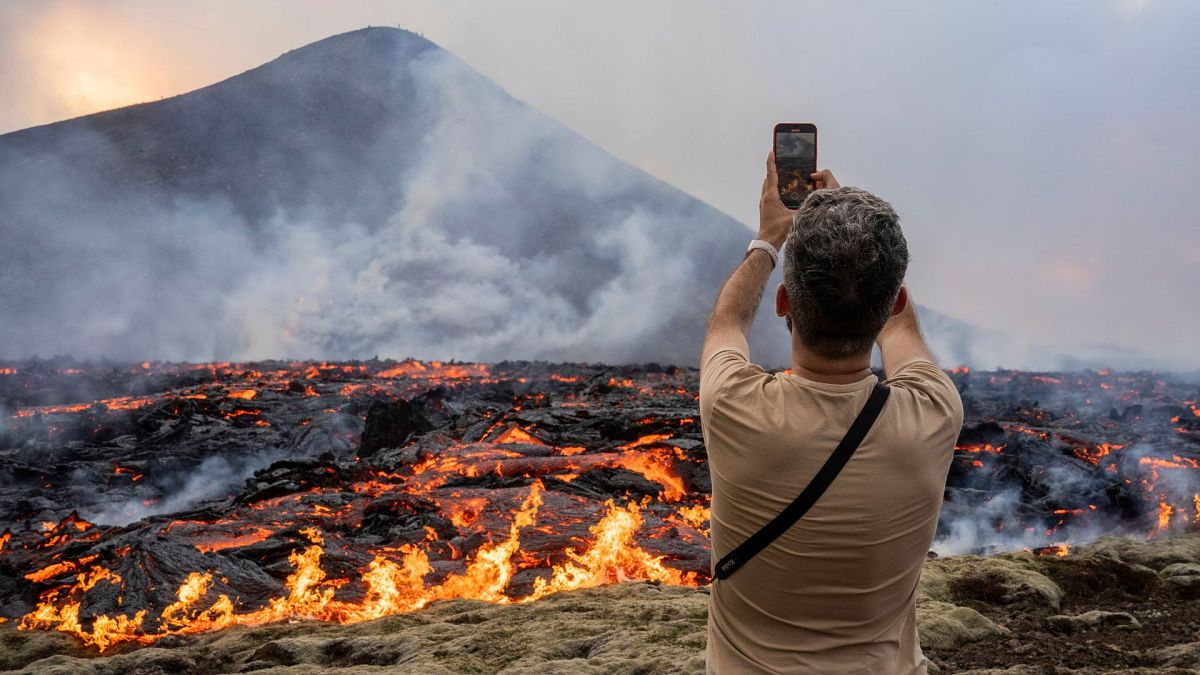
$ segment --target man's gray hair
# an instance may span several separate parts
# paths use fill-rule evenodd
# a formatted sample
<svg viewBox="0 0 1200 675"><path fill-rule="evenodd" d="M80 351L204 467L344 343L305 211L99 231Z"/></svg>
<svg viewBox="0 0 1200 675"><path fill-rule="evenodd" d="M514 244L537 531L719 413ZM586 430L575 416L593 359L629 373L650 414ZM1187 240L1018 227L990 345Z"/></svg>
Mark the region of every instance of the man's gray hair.
<svg viewBox="0 0 1200 675"><path fill-rule="evenodd" d="M907 268L909 255L897 214L889 203L860 188L841 187L813 191L795 215L793 226L784 251L784 284L790 307L788 322L797 332L801 345L826 358L838 358L869 351L889 317Z"/></svg>

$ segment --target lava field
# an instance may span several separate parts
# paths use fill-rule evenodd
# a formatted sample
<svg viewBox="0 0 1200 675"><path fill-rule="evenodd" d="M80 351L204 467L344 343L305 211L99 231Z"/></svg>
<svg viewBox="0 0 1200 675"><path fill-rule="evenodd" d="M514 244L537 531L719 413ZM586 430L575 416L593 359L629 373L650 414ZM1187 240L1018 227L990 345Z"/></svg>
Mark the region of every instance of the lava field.
<svg viewBox="0 0 1200 675"><path fill-rule="evenodd" d="M123 643L148 644L166 636L301 617L351 623L417 609L439 599L471 598L500 603L530 602L557 592L636 578L681 586L708 583L707 515L710 488L697 406L697 370L677 367L503 362L492 364L406 361L104 364L57 359L0 364L0 618L26 630L63 630L102 650ZM935 550L983 553L1024 547L1050 557L1103 533L1154 539L1200 528L1200 383L1160 373L974 371L951 370L967 413L950 473Z"/></svg>

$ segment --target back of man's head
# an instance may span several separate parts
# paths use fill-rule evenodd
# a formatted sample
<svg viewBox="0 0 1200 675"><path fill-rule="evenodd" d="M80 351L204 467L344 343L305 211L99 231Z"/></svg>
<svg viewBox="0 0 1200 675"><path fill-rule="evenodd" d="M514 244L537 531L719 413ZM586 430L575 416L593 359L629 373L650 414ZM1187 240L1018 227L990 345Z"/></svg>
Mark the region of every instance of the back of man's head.
<svg viewBox="0 0 1200 675"><path fill-rule="evenodd" d="M820 356L838 358L869 351L890 315L905 274L909 258L907 246L895 212L891 204L855 186L814 191L799 209L784 252L784 284L790 308L789 319L802 345Z"/></svg>

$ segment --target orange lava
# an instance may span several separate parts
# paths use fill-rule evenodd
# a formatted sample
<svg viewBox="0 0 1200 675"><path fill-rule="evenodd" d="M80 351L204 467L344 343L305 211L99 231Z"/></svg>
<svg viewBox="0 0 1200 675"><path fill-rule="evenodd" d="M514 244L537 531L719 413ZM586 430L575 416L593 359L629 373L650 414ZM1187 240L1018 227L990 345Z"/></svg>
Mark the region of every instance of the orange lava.
<svg viewBox="0 0 1200 675"><path fill-rule="evenodd" d="M432 568L425 550L412 545L399 546L400 564L378 553L356 579L330 579L322 566L324 536L316 527L300 530L309 543L288 556L293 570L285 582L286 593L271 599L261 608L241 612L225 593L211 599L212 573L192 570L177 590L177 601L162 610L156 631L145 631L146 612L96 617L86 629L78 619L83 596L100 583L122 584L119 575L97 566L79 573L73 586L46 591L35 609L20 619L19 630L50 629L68 633L103 651L115 645L130 642L149 644L165 636L203 632L235 625L254 625L290 619L306 618L341 623L353 623L418 609L435 600L470 598L503 604L533 601L561 591L635 579L680 585L698 585L697 575L664 566L662 557L649 554L635 542L644 518L637 502L622 507L606 501L607 512L590 530L592 542L565 553L567 560L551 568L548 575L536 579L531 594L514 599L504 592L523 557L520 550L521 530L534 527L542 500L540 483L535 482L512 518L506 538L479 547L461 572L450 573L437 583L426 583ZM364 584L366 594L357 602L335 600L334 590L348 583ZM43 578L53 577L60 571L33 573Z"/></svg>

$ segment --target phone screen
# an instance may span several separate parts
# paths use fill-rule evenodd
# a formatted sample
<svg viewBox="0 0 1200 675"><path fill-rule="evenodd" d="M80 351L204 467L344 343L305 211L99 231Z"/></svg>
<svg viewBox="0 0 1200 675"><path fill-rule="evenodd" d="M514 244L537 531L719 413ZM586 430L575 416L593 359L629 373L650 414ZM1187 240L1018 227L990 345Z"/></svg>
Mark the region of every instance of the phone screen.
<svg viewBox="0 0 1200 675"><path fill-rule="evenodd" d="M775 158L780 196L785 206L792 209L798 209L810 192L816 188L810 175L816 171L816 130L814 125L778 125L775 130Z"/></svg>

